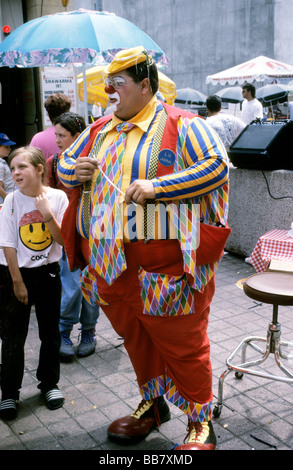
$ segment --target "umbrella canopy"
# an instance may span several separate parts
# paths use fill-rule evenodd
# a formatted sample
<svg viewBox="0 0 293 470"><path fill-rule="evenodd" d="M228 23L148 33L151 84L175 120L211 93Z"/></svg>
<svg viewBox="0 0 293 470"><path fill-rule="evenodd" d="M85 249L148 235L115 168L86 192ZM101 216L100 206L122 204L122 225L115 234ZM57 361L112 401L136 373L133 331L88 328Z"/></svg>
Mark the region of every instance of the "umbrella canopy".
<svg viewBox="0 0 293 470"><path fill-rule="evenodd" d="M256 81L263 82L269 79L293 78L293 66L264 56L260 56L236 66L215 74L206 77L206 83L216 85L234 85L237 83L242 84L246 82Z"/></svg>
<svg viewBox="0 0 293 470"><path fill-rule="evenodd" d="M167 104L173 105L176 97L177 96L176 85L172 80L160 71L158 72L159 78L159 91L161 92L165 99Z"/></svg>
<svg viewBox="0 0 293 470"><path fill-rule="evenodd" d="M117 51L133 47L143 46L154 59L159 67L167 64L168 58L156 43L145 33L135 25L127 20L119 17L112 13L80 9L76 11L58 13L34 19L20 26L0 43L0 66L19 67L61 66L67 64L83 65L84 73L86 64L103 64L111 62ZM87 98L85 104L85 117L87 121ZM86 97L86 86L84 93Z"/></svg>
<svg viewBox="0 0 293 470"><path fill-rule="evenodd" d="M104 79L104 75L105 65L100 65L86 70L85 77L86 75L86 81L87 99L88 103L92 103L96 102L100 104L102 108L107 108L108 102L108 96L104 90L105 86ZM78 90L79 98L84 101L84 74L79 74L77 78Z"/></svg>
<svg viewBox="0 0 293 470"><path fill-rule="evenodd" d="M223 89L216 92L215 95L216 95L221 98L222 102L236 103L240 103L243 101L242 88L243 87L237 86L233 87L227 87Z"/></svg>
<svg viewBox="0 0 293 470"><path fill-rule="evenodd" d="M96 102L100 104L102 108L107 108L108 102L108 94L104 91L105 85L104 81L105 75L105 66L98 66L89 69L86 71L87 97L89 103ZM174 82L168 77L159 70L159 90L168 104L173 104L176 96L176 86ZM77 78L78 86L78 90L79 98L84 102L84 83L83 76L81 73Z"/></svg>
<svg viewBox="0 0 293 470"><path fill-rule="evenodd" d="M188 104L197 104L201 105L205 104L207 96L200 92L194 89L190 88L186 87L188 88L184 88L177 90L177 96L175 100L175 103Z"/></svg>
<svg viewBox="0 0 293 470"><path fill-rule="evenodd" d="M256 98L262 102L263 106L273 105L287 101L288 97L288 93L293 90L293 86L291 86L280 84L270 84L272 85L267 85L260 88L256 90Z"/></svg>
<svg viewBox="0 0 293 470"><path fill-rule="evenodd" d="M127 20L119 17L112 13L80 9L76 11L64 12L36 18L20 26L0 43L0 65L11 67L17 66L24 67L57 66L70 63L104 64L112 60L118 50L142 45L156 61L158 65L166 65L168 60L165 54L155 42L145 33L135 25Z"/></svg>

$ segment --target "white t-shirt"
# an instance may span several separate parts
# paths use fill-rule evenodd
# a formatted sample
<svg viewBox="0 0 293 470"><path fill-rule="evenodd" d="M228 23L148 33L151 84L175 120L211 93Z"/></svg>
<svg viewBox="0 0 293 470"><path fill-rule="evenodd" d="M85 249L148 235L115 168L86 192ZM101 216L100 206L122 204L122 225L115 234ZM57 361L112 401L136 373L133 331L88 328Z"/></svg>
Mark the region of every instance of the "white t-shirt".
<svg viewBox="0 0 293 470"><path fill-rule="evenodd" d="M0 212L0 248L8 247L15 248L17 252L18 266L30 268L48 264L59 261L62 253L62 248L52 237L48 227L43 221L41 214L37 209L35 205L35 197L26 196L17 189L16 191L9 193L5 199L3 206ZM64 191L48 187L47 196L50 202L52 212L59 224L61 224L64 213L68 205L68 199ZM0 264L7 265L3 250L0 249Z"/></svg>
<svg viewBox="0 0 293 470"><path fill-rule="evenodd" d="M244 122L244 123L249 124L249 123L257 118L262 119L263 117L263 107L261 103L255 98L251 100L250 101L246 100L243 101L242 106L242 113L241 117Z"/></svg>
<svg viewBox="0 0 293 470"><path fill-rule="evenodd" d="M215 115L207 117L206 121L217 133L221 139L226 149L227 150L239 134L246 126L244 122L235 116L223 113L220 113Z"/></svg>

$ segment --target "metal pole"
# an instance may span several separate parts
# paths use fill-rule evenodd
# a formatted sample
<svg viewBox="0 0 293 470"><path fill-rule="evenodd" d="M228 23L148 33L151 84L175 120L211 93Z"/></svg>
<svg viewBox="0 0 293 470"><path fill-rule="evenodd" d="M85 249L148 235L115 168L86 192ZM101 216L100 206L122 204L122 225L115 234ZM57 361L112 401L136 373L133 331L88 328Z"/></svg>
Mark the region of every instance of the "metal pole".
<svg viewBox="0 0 293 470"><path fill-rule="evenodd" d="M84 99L84 114L86 125L88 125L88 108L87 95L87 91L86 74L86 65L84 64L82 65L83 71L83 81Z"/></svg>

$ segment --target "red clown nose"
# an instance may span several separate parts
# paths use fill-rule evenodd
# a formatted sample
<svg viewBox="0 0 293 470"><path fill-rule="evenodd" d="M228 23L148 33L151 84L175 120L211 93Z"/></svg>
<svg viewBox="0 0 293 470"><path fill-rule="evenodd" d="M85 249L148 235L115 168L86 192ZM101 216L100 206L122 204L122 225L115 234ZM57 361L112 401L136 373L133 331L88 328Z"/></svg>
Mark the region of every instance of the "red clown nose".
<svg viewBox="0 0 293 470"><path fill-rule="evenodd" d="M107 94L114 94L116 92L115 88L111 85L106 85L105 89L104 89Z"/></svg>

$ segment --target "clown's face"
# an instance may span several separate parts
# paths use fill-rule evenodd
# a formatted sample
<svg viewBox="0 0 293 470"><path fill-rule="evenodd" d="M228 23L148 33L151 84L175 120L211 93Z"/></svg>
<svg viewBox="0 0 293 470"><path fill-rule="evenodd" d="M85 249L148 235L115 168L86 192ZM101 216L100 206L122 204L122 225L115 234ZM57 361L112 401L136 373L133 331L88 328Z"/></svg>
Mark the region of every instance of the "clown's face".
<svg viewBox="0 0 293 470"><path fill-rule="evenodd" d="M144 103L142 100L142 90L141 81L139 84L134 81L131 76L124 71L117 72L119 73L109 75L108 83L105 88L106 93L108 93L110 102L111 105L115 104L116 108L115 114L120 119L125 121L132 118L144 107Z"/></svg>
<svg viewBox="0 0 293 470"><path fill-rule="evenodd" d="M112 108L114 113L115 112L117 111L117 106L120 102L120 97L118 92L114 92L116 93L110 93L109 95L109 99L110 105Z"/></svg>

